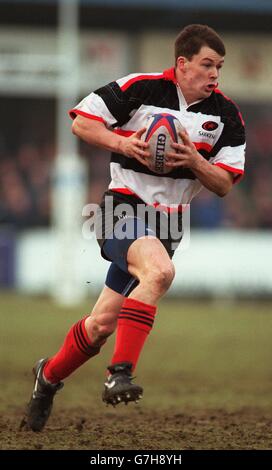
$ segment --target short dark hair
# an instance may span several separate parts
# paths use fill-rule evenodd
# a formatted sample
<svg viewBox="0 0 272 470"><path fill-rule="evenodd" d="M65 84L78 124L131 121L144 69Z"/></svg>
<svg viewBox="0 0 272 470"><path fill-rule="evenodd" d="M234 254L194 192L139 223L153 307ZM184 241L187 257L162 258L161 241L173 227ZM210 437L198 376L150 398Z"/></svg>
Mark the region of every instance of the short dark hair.
<svg viewBox="0 0 272 470"><path fill-rule="evenodd" d="M198 24L192 24L185 27L179 34L176 39L175 44L175 62L179 56L183 56L190 60L194 55L199 53L201 47L206 46L212 49L216 52L221 56L225 56L225 52L226 53L224 44L222 40L216 31L206 25Z"/></svg>

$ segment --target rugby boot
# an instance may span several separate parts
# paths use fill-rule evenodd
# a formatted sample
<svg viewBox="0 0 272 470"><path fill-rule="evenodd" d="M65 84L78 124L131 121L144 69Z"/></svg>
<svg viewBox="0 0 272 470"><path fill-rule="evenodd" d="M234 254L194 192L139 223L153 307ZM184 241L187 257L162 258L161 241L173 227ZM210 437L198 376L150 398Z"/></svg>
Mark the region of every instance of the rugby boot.
<svg viewBox="0 0 272 470"><path fill-rule="evenodd" d="M110 404L114 406L122 402L126 404L131 401L138 402L138 400L142 398L143 391L142 387L132 383L133 378L131 374L132 368L132 364L127 362L123 362L112 365L108 367L110 374L105 384L105 388L102 394L102 398L105 403Z"/></svg>
<svg viewBox="0 0 272 470"><path fill-rule="evenodd" d="M52 409L54 397L57 391L61 389L64 385L62 381L56 384L51 384L45 381L43 377L43 370L48 359L40 359L32 370L35 378L33 391L29 402L27 406L25 415L20 425L20 429L29 429L35 432L41 431L44 427L50 415Z"/></svg>

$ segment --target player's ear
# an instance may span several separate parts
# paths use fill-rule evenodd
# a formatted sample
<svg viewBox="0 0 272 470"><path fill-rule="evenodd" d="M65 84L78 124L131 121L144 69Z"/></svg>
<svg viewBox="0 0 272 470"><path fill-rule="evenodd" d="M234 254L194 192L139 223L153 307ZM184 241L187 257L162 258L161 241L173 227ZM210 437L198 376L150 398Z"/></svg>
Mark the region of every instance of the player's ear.
<svg viewBox="0 0 272 470"><path fill-rule="evenodd" d="M179 70L184 72L186 69L187 68L187 64L188 60L183 56L179 56L177 59L177 67Z"/></svg>

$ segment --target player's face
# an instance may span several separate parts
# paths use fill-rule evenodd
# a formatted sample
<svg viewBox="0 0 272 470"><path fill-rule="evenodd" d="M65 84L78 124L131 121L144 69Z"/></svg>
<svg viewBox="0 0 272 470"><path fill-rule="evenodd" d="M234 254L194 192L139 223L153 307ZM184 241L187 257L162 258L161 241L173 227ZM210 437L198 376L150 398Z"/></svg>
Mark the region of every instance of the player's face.
<svg viewBox="0 0 272 470"><path fill-rule="evenodd" d="M183 75L182 84L190 93L192 100L197 100L207 98L211 95L212 91L217 87L218 83L220 69L222 68L225 59L212 49L204 45L200 50L199 53L194 55L191 60L185 59L183 66Z"/></svg>

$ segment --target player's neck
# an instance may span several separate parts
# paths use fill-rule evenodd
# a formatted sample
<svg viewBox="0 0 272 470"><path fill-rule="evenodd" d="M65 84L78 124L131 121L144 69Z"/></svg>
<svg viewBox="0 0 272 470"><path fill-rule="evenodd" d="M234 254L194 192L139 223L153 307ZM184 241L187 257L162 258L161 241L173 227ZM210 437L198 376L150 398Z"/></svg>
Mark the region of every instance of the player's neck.
<svg viewBox="0 0 272 470"><path fill-rule="evenodd" d="M183 74L178 70L176 70L176 73L177 83L179 87L188 106L189 106L193 103L197 102L200 99L197 95L196 97L196 93L192 92L191 88L188 84L187 86L186 80L184 80Z"/></svg>
<svg viewBox="0 0 272 470"><path fill-rule="evenodd" d="M188 89L184 83L178 82L178 85L188 106L197 101L198 101L198 97L193 93L192 93L190 89Z"/></svg>

